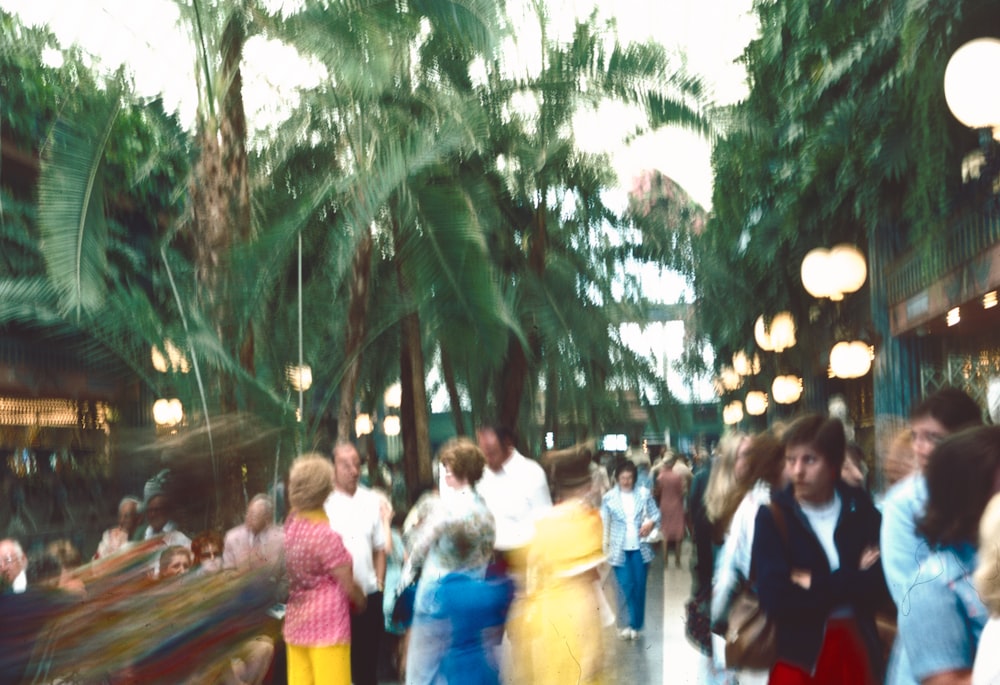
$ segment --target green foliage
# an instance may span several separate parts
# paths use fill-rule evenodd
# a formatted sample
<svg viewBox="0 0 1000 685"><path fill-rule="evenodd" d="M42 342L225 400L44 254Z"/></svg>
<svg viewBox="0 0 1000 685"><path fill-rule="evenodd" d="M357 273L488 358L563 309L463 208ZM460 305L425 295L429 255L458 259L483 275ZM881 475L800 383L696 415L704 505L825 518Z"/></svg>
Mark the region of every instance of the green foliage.
<svg viewBox="0 0 1000 685"><path fill-rule="evenodd" d="M866 0L854 3L813 0L776 0L756 4L762 31L743 53L751 87L750 96L728 113L729 126L714 150L713 165L715 176L714 213L704 234L695 241L692 277L699 302L699 325L718 352L752 348L752 325L756 316L789 309L798 321L814 323L831 313L819 311L801 285L798 268L805 253L812 248L848 241L865 249L876 231L897 257L908 250L924 250L928 240L960 211L961 194L956 170L963 150L954 141L971 139L952 119L944 103L941 84L946 60L972 27L969 19L998 13L983 1L911 3L904 0ZM856 325L870 319L863 293L846 304L841 318ZM790 360L803 371L818 371L826 362L810 350L798 350Z"/></svg>

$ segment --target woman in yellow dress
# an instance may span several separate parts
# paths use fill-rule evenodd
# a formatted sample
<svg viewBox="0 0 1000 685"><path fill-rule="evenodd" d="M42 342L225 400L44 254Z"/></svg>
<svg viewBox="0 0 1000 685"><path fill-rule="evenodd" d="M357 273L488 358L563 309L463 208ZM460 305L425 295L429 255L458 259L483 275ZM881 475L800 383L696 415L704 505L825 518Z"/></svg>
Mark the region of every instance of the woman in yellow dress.
<svg viewBox="0 0 1000 685"><path fill-rule="evenodd" d="M607 659L602 618L609 609L601 589L598 568L604 561L602 549L602 523L599 513L588 501L593 482L589 450L572 448L557 454L550 453L545 460L555 491L556 505L536 523L536 533L528 553L527 584L527 618L530 628L532 657L530 661L535 685L577 684L596 685L607 682Z"/></svg>

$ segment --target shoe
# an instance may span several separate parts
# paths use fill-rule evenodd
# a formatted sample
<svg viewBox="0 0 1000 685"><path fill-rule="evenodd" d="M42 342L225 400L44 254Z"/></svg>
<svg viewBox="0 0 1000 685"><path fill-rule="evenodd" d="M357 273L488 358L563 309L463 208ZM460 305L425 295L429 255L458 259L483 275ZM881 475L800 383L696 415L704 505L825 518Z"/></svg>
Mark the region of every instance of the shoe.
<svg viewBox="0 0 1000 685"><path fill-rule="evenodd" d="M640 639L641 635L639 631L631 628L630 633L630 639L634 641Z"/></svg>
<svg viewBox="0 0 1000 685"><path fill-rule="evenodd" d="M626 641L631 639L631 632L632 632L630 628L624 628L619 631L619 638Z"/></svg>

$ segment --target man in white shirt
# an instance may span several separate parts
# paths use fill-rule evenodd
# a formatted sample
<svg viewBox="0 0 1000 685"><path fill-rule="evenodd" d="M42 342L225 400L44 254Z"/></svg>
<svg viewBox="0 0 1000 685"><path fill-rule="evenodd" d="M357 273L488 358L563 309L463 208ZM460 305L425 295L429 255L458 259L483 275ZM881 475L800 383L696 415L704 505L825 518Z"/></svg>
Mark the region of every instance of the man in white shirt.
<svg viewBox="0 0 1000 685"><path fill-rule="evenodd" d="M257 494L251 499L246 511L244 523L229 530L225 535L223 549L223 569L242 572L264 568L268 568L273 578L278 581L282 574L284 551L284 541L283 528L273 524L274 501L266 494Z"/></svg>
<svg viewBox="0 0 1000 685"><path fill-rule="evenodd" d="M0 540L0 575L2 575L3 585L9 588L12 593L23 593L27 586L26 568L27 560L22 548L18 541L9 538Z"/></svg>
<svg viewBox="0 0 1000 685"><path fill-rule="evenodd" d="M522 558L534 535L535 521L553 505L545 472L537 462L528 459L517 451L511 431L503 427L484 427L477 430L477 441L486 458L486 467L476 489L494 516L496 524L495 548L499 555L516 573L523 569Z"/></svg>
<svg viewBox="0 0 1000 685"><path fill-rule="evenodd" d="M341 443L334 448L334 489L327 499L324 507L333 530L342 536L345 547L352 556L354 579L367 594L367 605L364 613L351 615L351 672L354 685L377 685L377 669L381 636L384 631L383 594L386 569L386 541L380 515L380 501L372 491L359 484L361 459L357 450L351 443Z"/></svg>

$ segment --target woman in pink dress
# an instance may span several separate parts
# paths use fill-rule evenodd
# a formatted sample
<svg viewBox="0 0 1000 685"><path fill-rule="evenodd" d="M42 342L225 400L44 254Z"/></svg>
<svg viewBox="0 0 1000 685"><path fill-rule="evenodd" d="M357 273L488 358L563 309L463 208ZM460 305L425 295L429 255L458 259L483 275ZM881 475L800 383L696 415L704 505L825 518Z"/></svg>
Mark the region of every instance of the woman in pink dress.
<svg viewBox="0 0 1000 685"><path fill-rule="evenodd" d="M655 488L661 516L661 527L663 538L664 559L668 564L670 548L674 548L677 567L681 566L681 544L685 535L685 520L684 499L686 487L686 482L684 476L673 469L677 457L671 457L659 471L656 479Z"/></svg>
<svg viewBox="0 0 1000 685"><path fill-rule="evenodd" d="M283 633L287 647L288 685L351 685L350 655L350 611L363 609L367 597L353 578L352 560L343 543L341 536L332 530L323 505L333 486L333 466L330 460L318 454L308 454L295 459L289 477L289 500L292 510L285 524L285 555L289 589Z"/></svg>

